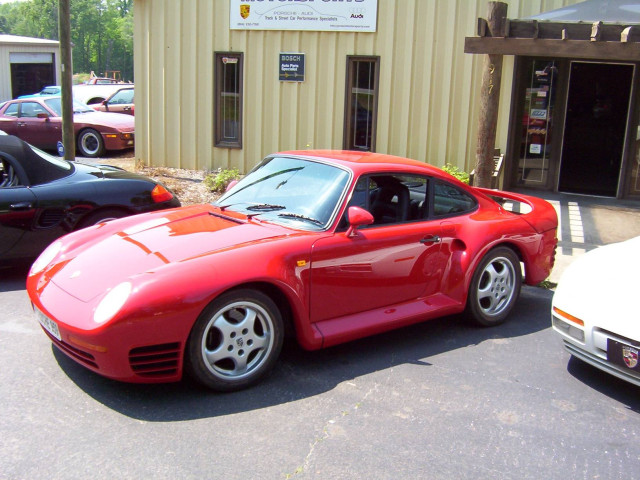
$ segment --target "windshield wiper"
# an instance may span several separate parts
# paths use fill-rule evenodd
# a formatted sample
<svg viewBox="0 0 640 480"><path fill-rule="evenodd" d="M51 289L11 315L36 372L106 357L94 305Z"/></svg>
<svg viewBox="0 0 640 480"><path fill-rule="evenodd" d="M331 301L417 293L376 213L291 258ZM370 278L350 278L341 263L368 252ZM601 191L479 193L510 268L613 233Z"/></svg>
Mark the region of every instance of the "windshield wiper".
<svg viewBox="0 0 640 480"><path fill-rule="evenodd" d="M283 212L285 213L280 213L279 212L278 217L290 218L302 220L322 226L324 226L324 223L314 218L299 214L295 213L287 212Z"/></svg>
<svg viewBox="0 0 640 480"><path fill-rule="evenodd" d="M252 205L246 208L246 210L255 211L269 211L282 210L286 208L285 206L274 204L255 204L257 205Z"/></svg>

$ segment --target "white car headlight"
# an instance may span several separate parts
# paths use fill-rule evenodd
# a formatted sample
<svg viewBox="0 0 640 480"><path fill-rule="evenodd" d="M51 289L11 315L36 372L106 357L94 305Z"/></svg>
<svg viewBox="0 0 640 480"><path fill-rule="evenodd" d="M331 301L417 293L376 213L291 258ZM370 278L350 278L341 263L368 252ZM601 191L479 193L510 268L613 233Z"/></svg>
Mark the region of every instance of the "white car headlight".
<svg viewBox="0 0 640 480"><path fill-rule="evenodd" d="M118 285L109 291L100 302L94 313L94 322L101 324L109 320L115 316L126 302L132 291L132 284L129 282L123 282Z"/></svg>
<svg viewBox="0 0 640 480"><path fill-rule="evenodd" d="M49 265L60 252L62 248L62 241L56 241L44 250L32 265L30 270L29 275L34 275L39 273L43 271L47 265Z"/></svg>

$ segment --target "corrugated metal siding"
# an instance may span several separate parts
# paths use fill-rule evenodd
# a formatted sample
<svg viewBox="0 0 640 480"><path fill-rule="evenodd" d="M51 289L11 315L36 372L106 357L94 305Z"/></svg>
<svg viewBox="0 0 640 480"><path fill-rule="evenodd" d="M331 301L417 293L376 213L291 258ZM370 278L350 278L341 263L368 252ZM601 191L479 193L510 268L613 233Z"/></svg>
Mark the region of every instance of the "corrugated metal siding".
<svg viewBox="0 0 640 480"><path fill-rule="evenodd" d="M0 43L0 101L5 101L13 98L12 95L11 72L10 53L50 53L54 55L55 69L56 78L60 79L60 55L58 46L35 45L11 43Z"/></svg>
<svg viewBox="0 0 640 480"><path fill-rule="evenodd" d="M464 54L464 37L475 35L477 17L487 17L487 0L379 0L377 33L353 33L270 31L231 31L228 24L229 0L136 0L135 5L135 39L137 160L150 164L197 169L237 168L244 173L268 153L281 150L313 148L341 148L343 143L346 55L376 55L380 57L380 87L376 151L413 158L440 166L448 162L468 171L474 166L482 57ZM213 147L213 55L215 51L244 52L243 149L225 149ZM304 83L279 82L277 58L279 52L301 52L306 54L306 78ZM497 147L505 148L514 58L505 56L503 73ZM577 2L564 0L520 0L509 3L508 18L520 18Z"/></svg>

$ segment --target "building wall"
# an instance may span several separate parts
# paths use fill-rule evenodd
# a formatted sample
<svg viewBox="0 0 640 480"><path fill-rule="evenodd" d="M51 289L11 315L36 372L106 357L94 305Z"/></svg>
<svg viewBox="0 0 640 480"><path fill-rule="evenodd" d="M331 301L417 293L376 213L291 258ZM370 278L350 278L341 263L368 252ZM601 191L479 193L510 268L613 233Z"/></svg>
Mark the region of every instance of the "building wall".
<svg viewBox="0 0 640 480"><path fill-rule="evenodd" d="M413 158L438 166L451 163L469 172L474 164L479 103L481 57L464 54L464 37L476 35L477 17L487 17L488 1L481 0L379 0L377 33L264 31L229 30L229 0L135 0L134 5L134 58L136 90L136 160L146 164L194 169L237 168L244 173L267 154L281 150L316 148L341 148L343 143L346 55L380 55L380 83L376 151ZM243 149L227 149L213 147L213 57L215 51L244 52L244 102ZM505 149L514 57L505 56L496 147ZM280 52L306 53L306 80L302 83L279 82L277 57ZM576 0L508 0L508 18L520 18L572 4Z"/></svg>
<svg viewBox="0 0 640 480"><path fill-rule="evenodd" d="M10 53L53 53L54 57L56 78L60 79L60 56L58 44L52 45L47 45L24 43L10 43L0 42L0 102L12 99L11 70L10 57Z"/></svg>

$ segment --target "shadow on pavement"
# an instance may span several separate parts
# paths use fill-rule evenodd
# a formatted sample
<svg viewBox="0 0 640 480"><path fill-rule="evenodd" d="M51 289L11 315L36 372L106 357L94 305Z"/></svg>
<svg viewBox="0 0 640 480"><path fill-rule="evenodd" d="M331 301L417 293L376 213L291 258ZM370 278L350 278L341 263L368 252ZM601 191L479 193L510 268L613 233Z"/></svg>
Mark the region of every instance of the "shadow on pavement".
<svg viewBox="0 0 640 480"><path fill-rule="evenodd" d="M602 371L572 356L569 361L567 367L568 373L581 382L603 394L627 406L627 408L637 413L640 413L640 388L634 385Z"/></svg>
<svg viewBox="0 0 640 480"><path fill-rule="evenodd" d="M239 392L220 394L204 389L188 379L172 384L127 384L106 379L78 365L52 346L55 358L67 376L84 391L101 403L123 415L142 420L156 422L179 421L220 416L249 411L309 398L331 390L341 383L372 373L404 364L418 365L428 369L431 365L429 359L444 352L452 351L489 340L524 336L549 328L549 317L539 315L540 311L549 312L552 292L541 288L524 287L519 301L506 324L491 328L479 328L469 324L461 317L446 317L319 351L307 352L293 345L287 345L271 375L257 386Z"/></svg>

